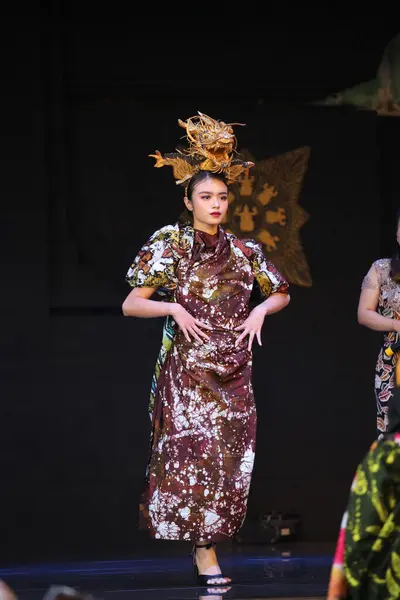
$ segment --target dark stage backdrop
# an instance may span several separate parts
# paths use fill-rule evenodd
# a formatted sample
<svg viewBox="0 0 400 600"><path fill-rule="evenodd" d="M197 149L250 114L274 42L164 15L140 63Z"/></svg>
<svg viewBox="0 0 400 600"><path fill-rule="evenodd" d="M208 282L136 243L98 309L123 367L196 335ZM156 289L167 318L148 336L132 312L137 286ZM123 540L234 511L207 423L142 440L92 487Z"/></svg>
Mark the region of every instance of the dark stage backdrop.
<svg viewBox="0 0 400 600"><path fill-rule="evenodd" d="M392 212L394 196L381 179L381 155L377 141L384 147L386 137L373 114L342 110L287 107L180 103L173 105L136 102L130 98L90 102L71 95L63 113L42 106L46 119L39 136L47 152L39 152L46 175L46 203L37 185L35 221L42 225L36 236L22 236L11 248L27 294L37 308L31 320L20 310L24 330L4 350L0 451L2 470L1 500L7 546L2 549L3 559L120 555L135 552L145 538L137 529L138 504L147 456L149 428L147 409L150 381L161 338L162 319L138 320L121 317L120 306L129 289L124 282L126 270L141 245L157 227L176 221L183 202L169 169L154 170L147 153L173 150L182 132L175 122L200 110L223 120L246 122L248 127L239 129L240 146L248 149L258 161L307 145L312 151L299 202L310 216L300 233L314 284L309 288L291 287L291 304L284 312L266 319L262 347L254 350L254 384L258 410L258 448L249 504L249 516L272 510L294 511L302 516L305 540L334 541L354 469L376 433L373 388L374 365L380 342L379 334L360 328L355 318L362 277L382 250L381 231L385 237L385 251L390 252L391 223L382 217L386 202ZM20 322L15 314L8 330Z"/></svg>

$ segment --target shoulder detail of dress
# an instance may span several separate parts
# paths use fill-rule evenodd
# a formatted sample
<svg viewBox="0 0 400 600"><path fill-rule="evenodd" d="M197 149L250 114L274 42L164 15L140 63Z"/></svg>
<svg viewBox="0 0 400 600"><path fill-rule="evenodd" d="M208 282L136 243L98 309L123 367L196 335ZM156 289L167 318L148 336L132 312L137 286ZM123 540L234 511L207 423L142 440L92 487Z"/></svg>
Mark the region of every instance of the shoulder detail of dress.
<svg viewBox="0 0 400 600"><path fill-rule="evenodd" d="M240 249L243 254L248 258L252 258L256 250L256 245L262 246L252 239L241 239L230 233L226 233L228 238L235 247Z"/></svg>
<svg viewBox="0 0 400 600"><path fill-rule="evenodd" d="M172 290L176 288L175 268L178 260L190 250L193 243L193 235L188 227L182 226L177 223L173 225L167 225L155 231L141 248L127 272L126 277L126 281L133 287L152 287L163 288L166 290Z"/></svg>
<svg viewBox="0 0 400 600"><path fill-rule="evenodd" d="M391 258L380 258L373 262L373 266L379 273L379 271L383 271L387 272L390 268L391 262Z"/></svg>
<svg viewBox="0 0 400 600"><path fill-rule="evenodd" d="M252 239L240 239L232 234L227 233L227 235L233 245L237 248L248 258L253 270L254 276L264 297L267 298L274 293L288 293L289 288L289 284L278 270L274 264L265 257L262 244Z"/></svg>
<svg viewBox="0 0 400 600"><path fill-rule="evenodd" d="M362 285L362 289L372 289L377 290L390 278L391 258L380 258L373 262L370 269L369 273L363 278ZM375 281L371 272L376 274L376 278Z"/></svg>

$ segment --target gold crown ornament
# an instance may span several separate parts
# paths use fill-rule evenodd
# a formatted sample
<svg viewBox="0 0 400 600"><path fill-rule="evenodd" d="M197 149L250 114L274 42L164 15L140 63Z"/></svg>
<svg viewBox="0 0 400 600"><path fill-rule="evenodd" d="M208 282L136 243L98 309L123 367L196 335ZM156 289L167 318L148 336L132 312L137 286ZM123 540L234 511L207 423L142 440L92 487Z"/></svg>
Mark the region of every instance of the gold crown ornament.
<svg viewBox="0 0 400 600"><path fill-rule="evenodd" d="M193 116L184 121L178 119L179 126L186 130L186 137L188 144L188 149L162 155L158 150L149 156L156 159L155 167L172 166L173 174L177 184L187 184L193 175L200 171L206 171L223 174L228 184L235 182L243 172L254 166L253 162L248 161L244 162L235 157L237 141L233 131L233 126L241 126L245 124L235 123L226 123L214 119L198 111L198 116Z"/></svg>

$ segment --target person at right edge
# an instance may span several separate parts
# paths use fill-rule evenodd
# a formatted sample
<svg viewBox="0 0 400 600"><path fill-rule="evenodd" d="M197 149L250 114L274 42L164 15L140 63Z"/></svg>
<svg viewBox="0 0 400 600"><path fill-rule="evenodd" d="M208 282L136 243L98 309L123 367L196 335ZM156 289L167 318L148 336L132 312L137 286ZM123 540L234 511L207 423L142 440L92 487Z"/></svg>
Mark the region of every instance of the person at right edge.
<svg viewBox="0 0 400 600"><path fill-rule="evenodd" d="M377 409L377 433L378 437L388 431L389 413L395 385L394 373L398 358L398 353L392 350L393 346L399 342L400 324L400 209L397 214L397 248L392 258L377 259L372 265L363 280L358 309L358 322L363 325L373 330L383 332L382 346L379 352L375 370L375 381L374 385Z"/></svg>
<svg viewBox="0 0 400 600"><path fill-rule="evenodd" d="M373 443L356 469L339 532L328 587L327 600L393 600L400 599L400 386L400 360L395 367L395 387L393 391L388 421L388 431Z"/></svg>

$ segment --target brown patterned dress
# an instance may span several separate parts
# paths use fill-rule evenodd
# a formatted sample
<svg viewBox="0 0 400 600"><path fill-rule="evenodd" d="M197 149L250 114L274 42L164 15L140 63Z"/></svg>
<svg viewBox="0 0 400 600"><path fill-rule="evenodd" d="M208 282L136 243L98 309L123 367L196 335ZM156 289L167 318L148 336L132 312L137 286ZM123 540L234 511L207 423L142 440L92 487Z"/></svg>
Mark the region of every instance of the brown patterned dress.
<svg viewBox="0 0 400 600"><path fill-rule="evenodd" d="M398 334L392 331L384 334L382 346L379 352L375 372L375 380L374 384L377 410L377 432L378 436L386 432L388 428L388 417L389 403L392 398L395 385L395 368L398 358L398 353L393 354L390 358L385 355L385 349L394 342L398 340ZM379 295L377 312L387 318L396 319L400 319L400 285L390 277L391 261L390 257L378 260L373 263L372 268L375 272L377 279L377 283L373 282L368 275L363 279L362 288L366 288L379 290Z"/></svg>
<svg viewBox="0 0 400 600"><path fill-rule="evenodd" d="M248 317L250 296L255 278L264 297L276 292L286 293L289 286L273 265L264 258L260 244L252 240L240 240L220 228L216 235L207 234L187 226L177 224L165 227L154 233L138 254L127 274L127 280L132 287L158 287L160 292L169 294L170 299L181 304L187 311L213 328L208 342L188 341L172 320L168 318L164 328L163 345L157 362L151 396L152 436L145 491L141 506L141 522L155 538L177 540L218 540L230 538L238 531L245 517L255 453L256 425L256 411L251 380L252 358L246 338L237 348L235 342L240 333L233 330Z"/></svg>

